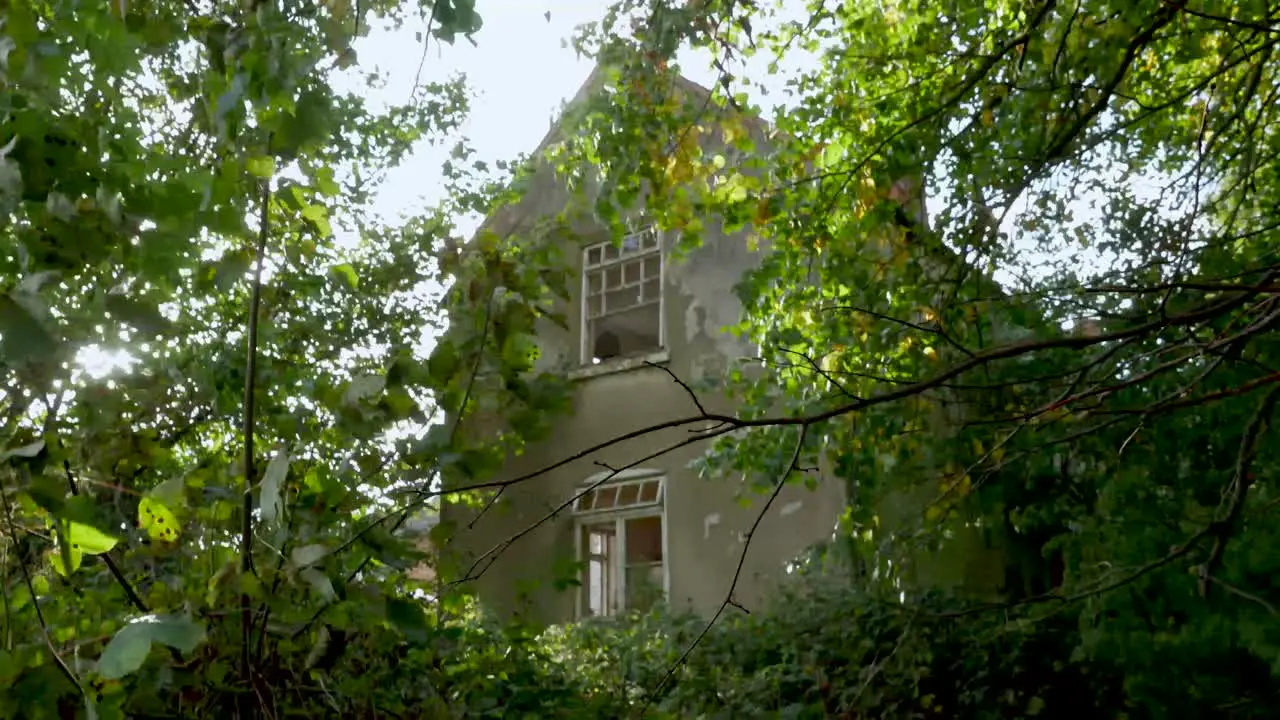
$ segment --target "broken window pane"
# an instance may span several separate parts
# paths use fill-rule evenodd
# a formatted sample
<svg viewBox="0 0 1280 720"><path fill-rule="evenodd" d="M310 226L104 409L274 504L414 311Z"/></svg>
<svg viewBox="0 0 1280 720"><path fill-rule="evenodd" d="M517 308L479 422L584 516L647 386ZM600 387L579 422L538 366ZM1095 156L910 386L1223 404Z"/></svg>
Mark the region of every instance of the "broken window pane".
<svg viewBox="0 0 1280 720"><path fill-rule="evenodd" d="M630 483L620 487L617 502L618 507L626 507L636 504L639 490L639 485L634 483Z"/></svg>
<svg viewBox="0 0 1280 720"><path fill-rule="evenodd" d="M617 486L606 486L597 490L596 502L594 506L595 509L605 509L614 507L617 491Z"/></svg>
<svg viewBox="0 0 1280 720"><path fill-rule="evenodd" d="M606 312L611 313L628 309L634 307L640 303L640 288L636 286L632 286L618 290L614 290L607 293L605 307Z"/></svg>
<svg viewBox="0 0 1280 720"><path fill-rule="evenodd" d="M613 614L616 604L614 596L618 572L616 546L616 524L612 522L605 522L582 527L582 543L587 555L584 583L582 588L583 596L583 609L585 613L596 616Z"/></svg>
<svg viewBox="0 0 1280 720"><path fill-rule="evenodd" d="M660 516L650 516L630 519L625 522L627 564L660 562L664 559L662 547L662 520Z"/></svg>
<svg viewBox="0 0 1280 720"><path fill-rule="evenodd" d="M660 280L662 264L659 244L652 232L634 235L622 249L607 243L586 249L586 266L596 257L603 267L587 271L583 304L585 362L597 363L611 358L638 355L661 349L661 314L656 306L660 304L662 288ZM654 304L654 309L640 311L639 307Z"/></svg>
<svg viewBox="0 0 1280 720"><path fill-rule="evenodd" d="M626 609L644 612L649 610L664 598L665 592L663 578L665 574L661 563L654 565L647 565L628 567L626 571Z"/></svg>
<svg viewBox="0 0 1280 720"><path fill-rule="evenodd" d="M660 486L660 480L650 480L643 483L639 496L640 502L650 503L657 500Z"/></svg>
<svg viewBox="0 0 1280 720"><path fill-rule="evenodd" d="M647 303L617 313L607 312L601 316L589 318L587 328L590 340L588 347L596 358L603 360L613 357L626 357L661 350L660 327L660 305L656 303ZM607 353L595 352L602 346L609 349Z"/></svg>
<svg viewBox="0 0 1280 720"><path fill-rule="evenodd" d="M652 302L657 301L660 297L660 280L654 279L644 283L643 290L642 301L647 302Z"/></svg>

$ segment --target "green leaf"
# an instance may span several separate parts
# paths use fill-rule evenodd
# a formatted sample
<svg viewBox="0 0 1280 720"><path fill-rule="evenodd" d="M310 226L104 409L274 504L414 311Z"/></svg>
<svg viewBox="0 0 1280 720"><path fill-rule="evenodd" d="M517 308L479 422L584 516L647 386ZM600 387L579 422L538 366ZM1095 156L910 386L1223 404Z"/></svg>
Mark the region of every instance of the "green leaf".
<svg viewBox="0 0 1280 720"><path fill-rule="evenodd" d="M184 653L191 653L205 638L204 626L187 618L149 615L132 622L117 632L107 645L98 661L98 669L101 676L107 679L120 679L138 670L146 660L153 643L160 643Z"/></svg>
<svg viewBox="0 0 1280 720"><path fill-rule="evenodd" d="M246 162L246 167L249 173L259 178L268 179L272 177L275 173L275 161L273 157L265 156L260 157L251 157Z"/></svg>
<svg viewBox="0 0 1280 720"><path fill-rule="evenodd" d="M68 577L82 566L83 553L75 549L67 542L62 534L57 534L56 539L56 549L50 553L50 563L55 572L61 576Z"/></svg>
<svg viewBox="0 0 1280 720"><path fill-rule="evenodd" d="M357 290L359 283L359 279L355 270L350 264L344 263L330 267L329 271L330 277L344 283L349 290Z"/></svg>
<svg viewBox="0 0 1280 720"><path fill-rule="evenodd" d="M332 235L332 229L328 217L328 209L322 205L312 204L303 208L301 212L302 217L309 221L317 233L323 237L328 237Z"/></svg>
<svg viewBox="0 0 1280 720"><path fill-rule="evenodd" d="M12 295L0 295L0 359L15 364L47 360L57 349L58 341L33 309L37 304L36 299L24 297L21 302Z"/></svg>
<svg viewBox="0 0 1280 720"><path fill-rule="evenodd" d="M45 447L45 443L42 439L28 444L7 450L0 454L0 461L6 460L12 457L29 458L37 457Z"/></svg>
<svg viewBox="0 0 1280 720"><path fill-rule="evenodd" d="M112 293L107 295L105 302L108 311L122 321L140 332L147 339L153 338L166 332L170 326L170 321L161 314L157 306L153 303L128 297L121 294Z"/></svg>
<svg viewBox="0 0 1280 720"><path fill-rule="evenodd" d="M386 384L386 376L377 374L369 374L352 379L343 395L343 402L348 405L357 405L362 401L382 392Z"/></svg>
<svg viewBox="0 0 1280 720"><path fill-rule="evenodd" d="M405 635L408 640L415 643L426 643L429 638L429 627L421 604L415 600L392 596L387 598L386 605L387 618L391 625Z"/></svg>
<svg viewBox="0 0 1280 720"><path fill-rule="evenodd" d="M93 527L75 522L68 522L67 535L72 547L85 554L96 555L108 552L119 542L118 538L109 535Z"/></svg>
<svg viewBox="0 0 1280 720"><path fill-rule="evenodd" d="M138 507L138 522L152 540L167 542L176 542L181 531L181 524L177 516L170 506L153 496L145 496L140 501Z"/></svg>
<svg viewBox="0 0 1280 720"><path fill-rule="evenodd" d="M27 495L39 506L50 513L56 515L61 511L67 501L67 487L65 483L52 477L46 476L40 476L33 479L24 489Z"/></svg>
<svg viewBox="0 0 1280 720"><path fill-rule="evenodd" d="M171 477L146 494L172 508L177 508L185 505L185 491L186 483L184 477Z"/></svg>
<svg viewBox="0 0 1280 720"><path fill-rule="evenodd" d="M283 485L288 473L290 460L289 452L287 447L281 447L275 454L265 470L260 491L260 501L259 506L263 523L271 524L282 518L284 513L283 493Z"/></svg>
<svg viewBox="0 0 1280 720"><path fill-rule="evenodd" d="M84 555L98 555L108 552L118 543L118 539L91 526L81 523L57 519L54 524L57 549L51 556L51 565L59 575L68 576L80 568Z"/></svg>

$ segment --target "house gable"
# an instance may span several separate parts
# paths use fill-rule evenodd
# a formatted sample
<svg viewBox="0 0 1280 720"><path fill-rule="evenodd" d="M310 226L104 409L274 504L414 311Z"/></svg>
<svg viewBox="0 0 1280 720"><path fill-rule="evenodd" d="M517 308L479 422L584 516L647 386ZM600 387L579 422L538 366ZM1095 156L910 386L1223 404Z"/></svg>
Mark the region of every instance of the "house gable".
<svg viewBox="0 0 1280 720"><path fill-rule="evenodd" d="M488 606L546 623L567 620L586 609L603 608L602 586L626 593L626 577L637 572L635 550L642 547L651 578L661 577L669 601L676 607L711 613L732 587L735 601L749 607L764 601L771 580L800 552L831 534L844 503L842 483L832 478L813 493L802 486L785 487L747 543L763 499L744 507L738 500L742 478L700 478L689 466L706 448L683 427L639 436L555 468L509 488L487 511L447 504L444 517L457 530L449 546L461 567L487 567L474 586ZM563 373L575 381L573 413L557 421L551 437L510 458L499 479L525 476L584 450L636 430L696 414L689 389L715 385L732 363L758 354L753 344L727 331L743 314L734 286L761 260L760 249L742 232L727 234L717 222L707 220L701 245L672 260L676 237L636 219L635 234L618 243L590 212L589 188L570 189L544 161L525 177L523 198L487 219L480 232L515 233L556 217L572 278L568 301L558 307L569 327L542 320L536 331L539 354L536 370ZM620 467L661 478L661 506L582 506L581 497L613 497L648 492L648 485L610 476ZM720 391L699 389L698 402L709 411L732 413L736 406ZM565 109L570 114L602 83L598 69ZM617 353L599 346L599 333L612 331L620 341ZM582 582L578 589L563 587L566 568ZM541 148L549 147L564 129L554 126ZM707 92L691 83L677 82L685 92Z"/></svg>

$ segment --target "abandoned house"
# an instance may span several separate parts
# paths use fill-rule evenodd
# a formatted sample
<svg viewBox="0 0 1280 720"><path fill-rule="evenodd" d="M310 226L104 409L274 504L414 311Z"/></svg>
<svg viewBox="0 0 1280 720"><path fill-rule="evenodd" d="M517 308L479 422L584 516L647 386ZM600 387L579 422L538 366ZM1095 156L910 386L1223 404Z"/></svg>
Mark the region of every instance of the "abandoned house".
<svg viewBox="0 0 1280 720"><path fill-rule="evenodd" d="M749 543L745 536L760 512L762 497L745 506L738 501L741 477L702 478L688 465L706 449L702 443L691 443L661 455L659 451L690 436L686 427L639 436L511 487L475 523L475 509L445 504L441 514L459 528L447 545L463 567L521 533L616 468L656 455L584 494L502 551L474 585L481 602L492 610L545 624L620 613L664 599L675 609L709 614L718 608L732 588L732 601L749 610L763 602L790 560L832 534L845 503L843 480L824 475L812 491L800 485L786 487L772 504ZM733 287L761 257L743 234L725 235L709 221L703 246L675 262L668 257L675 238L643 225L617 245L599 227L578 232L587 239L568 252L579 279L571 284L567 330L549 323L538 335L541 368L562 370L575 383L573 412L558 421L551 438L510 459L499 477L519 477L628 432L695 414L697 407L673 376L691 385L721 375L733 361L758 355L758 348L725 330L739 321L742 310ZM504 223L508 227L556 214L567 203L568 191L548 167L534 174L524 197ZM698 396L710 412L734 412L721 392ZM601 89L602 73L596 69L570 105ZM554 581L567 567L578 574L577 585ZM694 95L708 92L685 80L683 89Z"/></svg>

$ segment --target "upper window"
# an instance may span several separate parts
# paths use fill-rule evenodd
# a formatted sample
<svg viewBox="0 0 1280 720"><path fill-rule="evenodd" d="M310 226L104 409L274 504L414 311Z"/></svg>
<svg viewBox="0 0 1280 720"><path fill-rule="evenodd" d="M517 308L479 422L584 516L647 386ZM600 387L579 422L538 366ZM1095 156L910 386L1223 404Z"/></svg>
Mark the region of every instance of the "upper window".
<svg viewBox="0 0 1280 720"><path fill-rule="evenodd" d="M577 547L583 571L578 607L580 616L612 616L626 610L645 610L666 597L668 578L665 560L664 503L664 478L659 475L647 475L611 481L584 493L574 503L574 512L577 517Z"/></svg>
<svg viewBox="0 0 1280 720"><path fill-rule="evenodd" d="M583 342L582 355L584 364L598 363L613 358L633 356L662 349L664 341L662 296L663 278L663 258L658 235L655 229L648 229L626 236L620 246L609 241L584 248L583 265L583 301L582 312Z"/></svg>

